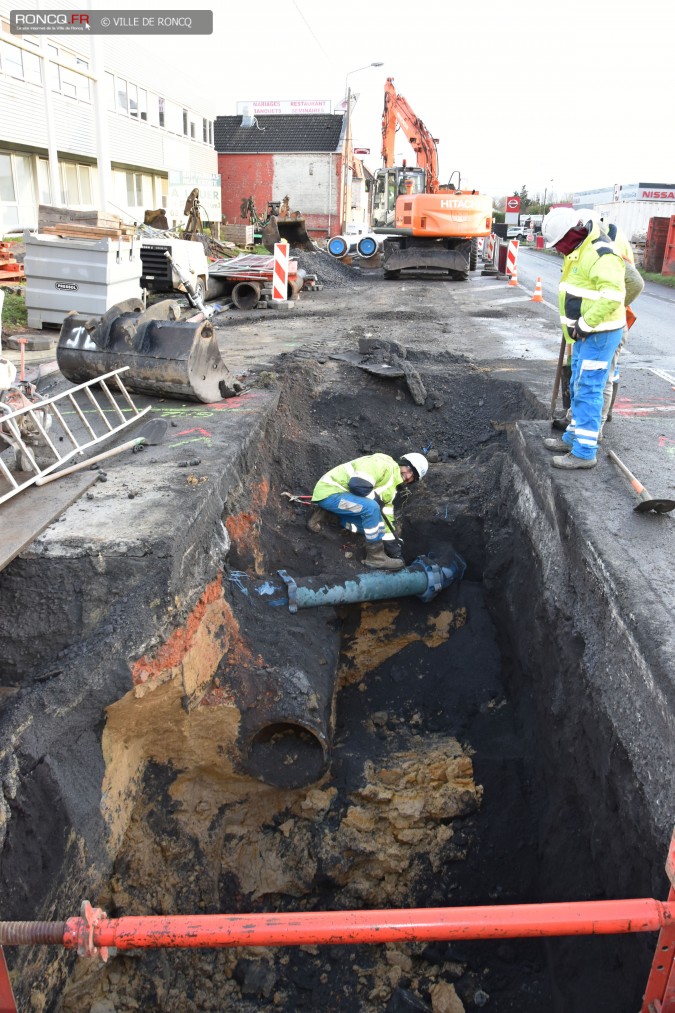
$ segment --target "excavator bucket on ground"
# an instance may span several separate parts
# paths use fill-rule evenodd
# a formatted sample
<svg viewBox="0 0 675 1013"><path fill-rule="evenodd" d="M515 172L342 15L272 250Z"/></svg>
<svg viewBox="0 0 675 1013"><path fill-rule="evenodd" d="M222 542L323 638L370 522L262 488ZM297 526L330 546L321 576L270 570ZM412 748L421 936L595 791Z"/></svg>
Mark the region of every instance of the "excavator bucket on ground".
<svg viewBox="0 0 675 1013"><path fill-rule="evenodd" d="M298 248L314 252L316 248L311 238L307 232L305 218L300 216L294 217L282 217L273 215L261 229L262 242L266 249L273 253L274 245L284 239L294 248Z"/></svg>
<svg viewBox="0 0 675 1013"><path fill-rule="evenodd" d="M155 396L184 399L208 403L219 401L238 392L222 359L211 322L200 313L182 320L180 304L172 300L165 300L144 310L138 300L132 299L111 307L100 319L88 319L73 312L64 319L57 349L57 363L63 375L71 382L77 384L93 379L121 366L128 366L124 384L131 390Z"/></svg>

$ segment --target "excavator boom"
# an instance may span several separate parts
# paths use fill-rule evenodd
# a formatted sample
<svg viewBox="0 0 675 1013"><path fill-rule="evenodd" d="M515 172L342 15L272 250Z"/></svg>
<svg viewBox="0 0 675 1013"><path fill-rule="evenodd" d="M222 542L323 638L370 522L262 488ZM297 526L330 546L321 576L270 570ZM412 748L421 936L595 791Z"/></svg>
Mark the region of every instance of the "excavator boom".
<svg viewBox="0 0 675 1013"><path fill-rule="evenodd" d="M399 125L416 154L417 165L426 171L426 191L432 193L439 192L437 142L421 120L415 114L405 98L396 93L393 78L388 78L385 87L385 96L382 123L382 154L384 165L391 168L394 164L394 154L396 125Z"/></svg>

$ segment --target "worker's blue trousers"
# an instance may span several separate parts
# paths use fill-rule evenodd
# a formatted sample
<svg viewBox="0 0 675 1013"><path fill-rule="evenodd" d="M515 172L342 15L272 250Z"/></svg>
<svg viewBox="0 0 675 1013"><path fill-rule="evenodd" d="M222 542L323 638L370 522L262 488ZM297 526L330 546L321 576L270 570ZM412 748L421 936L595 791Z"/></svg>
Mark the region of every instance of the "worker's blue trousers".
<svg viewBox="0 0 675 1013"><path fill-rule="evenodd" d="M364 534L366 541L372 543L383 540L385 532L385 526L380 508L375 500L361 497L349 492L345 492L331 495L317 502L316 505L339 516L341 525L345 529Z"/></svg>
<svg viewBox="0 0 675 1013"><path fill-rule="evenodd" d="M623 328L610 331L592 333L587 339L575 341L573 345L570 390L572 418L562 438L565 443L570 445L573 455L580 458L595 460L602 417L604 389L614 354L622 338Z"/></svg>

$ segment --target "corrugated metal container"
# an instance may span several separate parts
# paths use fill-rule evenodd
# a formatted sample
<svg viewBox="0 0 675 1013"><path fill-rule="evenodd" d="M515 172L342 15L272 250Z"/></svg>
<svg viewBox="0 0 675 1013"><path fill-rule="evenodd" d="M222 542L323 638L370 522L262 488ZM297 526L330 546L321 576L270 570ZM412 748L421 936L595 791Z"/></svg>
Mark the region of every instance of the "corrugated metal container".
<svg viewBox="0 0 675 1013"><path fill-rule="evenodd" d="M60 325L67 314L74 310L83 315L101 315L114 304L130 298L143 298L140 282L142 270L139 244L107 238L98 240L62 239L55 236L36 235L27 232L23 234L26 247L24 266L27 280L26 299L28 326L41 329L44 324Z"/></svg>
<svg viewBox="0 0 675 1013"><path fill-rule="evenodd" d="M625 202L614 202L595 205L595 210L607 217L609 221L619 226L626 234L629 240L634 243L645 239L650 218L657 216L669 216L675 214L675 202L661 201L627 201Z"/></svg>
<svg viewBox="0 0 675 1013"><path fill-rule="evenodd" d="M643 265L646 272L661 273L670 223L670 217L651 217L649 222L645 247Z"/></svg>
<svg viewBox="0 0 675 1013"><path fill-rule="evenodd" d="M670 218L668 235L667 235L662 271L663 275L675 275L675 215Z"/></svg>

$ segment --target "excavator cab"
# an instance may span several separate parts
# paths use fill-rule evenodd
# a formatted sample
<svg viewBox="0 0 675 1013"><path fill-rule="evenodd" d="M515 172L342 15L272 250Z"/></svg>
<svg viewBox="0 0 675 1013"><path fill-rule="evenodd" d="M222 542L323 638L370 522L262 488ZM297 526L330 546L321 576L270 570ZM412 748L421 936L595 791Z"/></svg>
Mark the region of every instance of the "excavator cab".
<svg viewBox="0 0 675 1013"><path fill-rule="evenodd" d="M403 166L379 169L376 173L373 197L372 222L374 228L382 228L393 227L395 222L395 210L397 198L405 194L411 182L412 184L412 193L425 193L426 175L424 170L417 167Z"/></svg>

